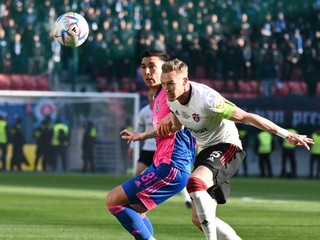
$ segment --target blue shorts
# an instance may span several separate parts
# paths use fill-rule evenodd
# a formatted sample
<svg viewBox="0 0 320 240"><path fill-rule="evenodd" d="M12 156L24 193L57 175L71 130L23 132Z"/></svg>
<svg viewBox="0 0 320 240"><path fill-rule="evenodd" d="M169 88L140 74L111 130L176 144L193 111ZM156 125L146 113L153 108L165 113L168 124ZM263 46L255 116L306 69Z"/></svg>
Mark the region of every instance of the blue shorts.
<svg viewBox="0 0 320 240"><path fill-rule="evenodd" d="M181 191L186 185L189 177L189 173L184 172L178 169L172 165L165 164L161 164L156 167L152 164L147 170L140 175L131 179L126 182L122 184L122 186L131 204L140 204L148 210L150 210Z"/></svg>

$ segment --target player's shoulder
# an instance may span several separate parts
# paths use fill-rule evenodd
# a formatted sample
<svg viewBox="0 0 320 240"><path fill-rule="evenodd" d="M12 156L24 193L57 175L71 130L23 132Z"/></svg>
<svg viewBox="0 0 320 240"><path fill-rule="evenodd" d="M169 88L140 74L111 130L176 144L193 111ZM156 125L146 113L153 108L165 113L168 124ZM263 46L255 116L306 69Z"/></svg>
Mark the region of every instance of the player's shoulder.
<svg viewBox="0 0 320 240"><path fill-rule="evenodd" d="M212 88L204 84L190 81L190 83L192 87L192 97L198 99L198 101L205 102L206 102L211 99L211 100L214 99L221 97L221 94Z"/></svg>
<svg viewBox="0 0 320 240"><path fill-rule="evenodd" d="M221 94L217 92L217 91L210 87L204 84L192 81L189 81L192 87L194 93L197 94L202 95L200 96L205 96L204 92L205 93L213 95L219 95Z"/></svg>
<svg viewBox="0 0 320 240"><path fill-rule="evenodd" d="M145 116L143 115L147 115L151 113L152 113L151 107L150 104L148 104L146 105L140 109L139 114Z"/></svg>

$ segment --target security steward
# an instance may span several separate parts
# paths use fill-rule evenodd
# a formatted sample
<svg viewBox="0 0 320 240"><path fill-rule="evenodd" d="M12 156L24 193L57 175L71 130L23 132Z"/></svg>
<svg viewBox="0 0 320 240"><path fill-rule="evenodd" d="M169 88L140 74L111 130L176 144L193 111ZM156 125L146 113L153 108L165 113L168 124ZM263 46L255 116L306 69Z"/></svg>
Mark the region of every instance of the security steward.
<svg viewBox="0 0 320 240"><path fill-rule="evenodd" d="M67 160L67 150L69 143L69 139L70 135L69 132L69 128L66 124L62 123L61 119L59 117L56 122L53 126L53 131L51 143L52 147L53 159L53 170L57 172L57 165L59 160L61 160L63 171L64 172L66 172L68 167Z"/></svg>
<svg viewBox="0 0 320 240"><path fill-rule="evenodd" d="M274 143L272 134L266 131L260 131L262 132L258 133L256 142L255 146L255 150L258 156L259 160L260 176L263 177L271 177L273 176L271 163L270 156L274 148Z"/></svg>

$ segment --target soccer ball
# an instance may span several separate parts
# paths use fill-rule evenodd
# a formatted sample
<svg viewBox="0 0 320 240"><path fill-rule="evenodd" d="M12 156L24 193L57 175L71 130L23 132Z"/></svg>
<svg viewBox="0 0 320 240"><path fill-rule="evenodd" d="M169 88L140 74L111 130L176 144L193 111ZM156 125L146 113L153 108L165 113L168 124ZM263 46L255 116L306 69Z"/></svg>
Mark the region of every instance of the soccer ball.
<svg viewBox="0 0 320 240"><path fill-rule="evenodd" d="M58 17L55 22L54 29L54 38L62 45L67 47L74 48L79 46L84 43L88 36L89 32L89 27L87 22L84 17L83 18L80 14L73 12L67 12Z"/></svg>

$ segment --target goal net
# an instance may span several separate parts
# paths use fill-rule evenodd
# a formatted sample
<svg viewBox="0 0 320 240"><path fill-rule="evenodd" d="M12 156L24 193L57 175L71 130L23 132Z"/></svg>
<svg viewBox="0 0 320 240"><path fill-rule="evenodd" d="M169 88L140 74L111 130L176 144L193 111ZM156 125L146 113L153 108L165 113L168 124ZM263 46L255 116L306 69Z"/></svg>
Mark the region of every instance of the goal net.
<svg viewBox="0 0 320 240"><path fill-rule="evenodd" d="M93 146L93 160L94 172L121 175L128 173L134 166L135 160L129 158L127 155L128 146L125 140L121 139L120 132L122 129L135 126L140 103L140 98L138 93L94 93L54 92L12 91L0 91L0 116L2 120L7 122L7 130L0 130L0 143L2 131L7 131L7 138L2 144L7 146L7 151L2 151L2 156L5 162L0 161L1 170L5 167L7 171L14 170L19 170L20 165L23 171L41 171L45 170L49 172L71 172L92 171L88 162L88 168L84 170L84 152L87 146L83 143L85 128L88 122L91 122L96 129L96 137ZM58 119L69 128L69 138L65 147L65 158L53 152L52 141L37 141L39 137L44 131L40 128L45 119L50 119L51 123L46 136L53 137L53 126ZM16 156L20 145L16 145L20 138L24 156ZM22 137L18 137L16 126L20 120ZM35 166L37 149L42 149L40 159ZM136 144L135 151L135 158L137 158L139 146L140 145Z"/></svg>

